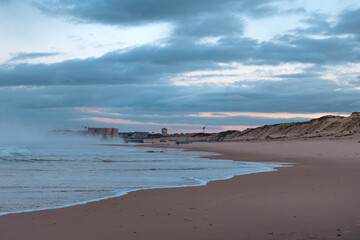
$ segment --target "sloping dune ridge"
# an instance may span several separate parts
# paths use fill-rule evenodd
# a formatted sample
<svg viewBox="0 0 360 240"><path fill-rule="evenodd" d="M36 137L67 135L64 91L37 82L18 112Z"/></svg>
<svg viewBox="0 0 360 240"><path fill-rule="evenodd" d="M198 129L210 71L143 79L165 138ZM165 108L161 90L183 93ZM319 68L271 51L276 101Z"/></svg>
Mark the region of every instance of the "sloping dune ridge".
<svg viewBox="0 0 360 240"><path fill-rule="evenodd" d="M283 139L294 139L326 137L343 137L355 135L360 135L360 112L354 112L349 117L335 116L330 115L304 122L283 123L272 125L267 125L255 128L247 129L243 131L229 131L211 134L198 133L191 136L191 140L196 141L245 141L260 140Z"/></svg>

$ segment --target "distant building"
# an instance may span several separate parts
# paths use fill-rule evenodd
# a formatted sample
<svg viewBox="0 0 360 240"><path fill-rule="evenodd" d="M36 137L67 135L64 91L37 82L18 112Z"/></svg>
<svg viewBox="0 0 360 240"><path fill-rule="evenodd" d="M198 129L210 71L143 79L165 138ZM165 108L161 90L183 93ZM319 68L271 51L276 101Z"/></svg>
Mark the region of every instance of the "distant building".
<svg viewBox="0 0 360 240"><path fill-rule="evenodd" d="M124 138L125 137L131 137L133 133L131 132L119 132L118 135Z"/></svg>
<svg viewBox="0 0 360 240"><path fill-rule="evenodd" d="M166 136L167 136L168 132L168 129L166 128L162 128L161 131L161 135Z"/></svg>
<svg viewBox="0 0 360 240"><path fill-rule="evenodd" d="M149 132L135 132L132 134L132 138L147 138L149 134Z"/></svg>
<svg viewBox="0 0 360 240"><path fill-rule="evenodd" d="M118 129L116 128L88 128L87 131L88 134L97 135L116 136L118 136Z"/></svg>

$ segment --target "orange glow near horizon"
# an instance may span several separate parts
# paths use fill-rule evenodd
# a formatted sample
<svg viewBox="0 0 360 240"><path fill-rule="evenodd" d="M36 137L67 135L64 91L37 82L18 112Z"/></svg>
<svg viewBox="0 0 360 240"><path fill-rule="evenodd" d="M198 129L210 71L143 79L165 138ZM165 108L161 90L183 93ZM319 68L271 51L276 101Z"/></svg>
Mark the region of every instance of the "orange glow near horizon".
<svg viewBox="0 0 360 240"><path fill-rule="evenodd" d="M146 122L141 122L128 120L122 119L105 118L97 117L91 117L87 118L80 118L75 120L89 120L94 121L107 123L122 124L144 125L166 126L201 126L203 125L195 124L190 124L164 123Z"/></svg>
<svg viewBox="0 0 360 240"><path fill-rule="evenodd" d="M240 116L244 116L261 118L280 119L303 118L307 119L312 118L317 118L328 115L348 116L351 114L329 113L270 113L248 112L200 112L196 114L184 115L181 116L195 117L206 118L222 118ZM185 127L180 129L169 129L169 132L176 133L187 133L202 132L201 128L205 125L197 124L175 123L142 122L140 121L134 121L125 119L105 117L88 117L84 118L79 118L74 120L83 120L99 122L103 123L116 124L143 125L157 126L168 127L174 126L181 127ZM206 133L211 133L232 130L242 131L249 128L255 128L259 126L237 125L207 125ZM83 112L99 114L107 114L109 115L120 116L124 114L109 112L113 109L105 108L96 108L78 107L80 108L74 108Z"/></svg>
<svg viewBox="0 0 360 240"><path fill-rule="evenodd" d="M278 112L269 113L259 112L199 112L194 114L182 115L172 115L175 116L180 116L178 117L185 116L189 117L212 118L221 118L241 116L254 117L260 118L281 119L301 118L308 119L319 118L327 115L331 115L347 117L350 116L350 113L327 112L319 113L300 113ZM109 108L101 108L79 107L73 108L82 112L101 114L117 116L122 116L125 114L110 112L113 109ZM184 126L190 126L193 124L184 124ZM161 116L156 114L155 114L152 116ZM130 124L137 124L135 123L127 123ZM156 125L155 123L150 125ZM178 125L180 124L175 124Z"/></svg>
<svg viewBox="0 0 360 240"><path fill-rule="evenodd" d="M82 107L75 107L74 109L78 110L82 112L93 113L102 114L118 116L124 115L123 114L111 112L108 112L112 110L111 108L98 108Z"/></svg>
<svg viewBox="0 0 360 240"><path fill-rule="evenodd" d="M91 117L89 118L84 118L74 119L77 120L88 120L92 121L105 123L120 124L142 125L164 126L174 126L191 127L195 127L199 128L204 126L203 125L197 124L189 124L171 123L167 123L145 122L141 122L122 119L105 118L97 117ZM208 129L206 129L206 132L211 133L230 130L235 130L242 131L248 128L253 128L258 126L231 125L207 125ZM169 132L187 133L202 132L202 130L198 129L175 129L173 130L169 130Z"/></svg>
<svg viewBox="0 0 360 240"><path fill-rule="evenodd" d="M307 118L305 119L314 118L319 118L323 116L330 115L344 116L345 117L349 116L351 114L331 113L290 113L282 112L272 113L250 112L200 112L196 114L192 114L186 115L192 117L214 118L222 118L229 117L242 116L255 117L264 118L281 119L302 118Z"/></svg>

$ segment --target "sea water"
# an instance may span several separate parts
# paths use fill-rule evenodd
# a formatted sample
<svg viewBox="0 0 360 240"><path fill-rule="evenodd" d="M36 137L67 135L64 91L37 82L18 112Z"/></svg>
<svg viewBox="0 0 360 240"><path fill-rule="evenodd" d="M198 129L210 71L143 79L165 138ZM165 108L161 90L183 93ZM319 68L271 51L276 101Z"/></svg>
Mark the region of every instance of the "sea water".
<svg viewBox="0 0 360 240"><path fill-rule="evenodd" d="M201 152L185 151L180 149L158 148L144 148L131 145L125 146L114 146L89 143L70 143L53 144L45 143L8 144L0 144L0 215L68 206L125 194L136 190L154 188L162 188L205 185L208 181L231 178L232 176L262 172L275 171L281 164L270 164L201 158L215 154Z"/></svg>

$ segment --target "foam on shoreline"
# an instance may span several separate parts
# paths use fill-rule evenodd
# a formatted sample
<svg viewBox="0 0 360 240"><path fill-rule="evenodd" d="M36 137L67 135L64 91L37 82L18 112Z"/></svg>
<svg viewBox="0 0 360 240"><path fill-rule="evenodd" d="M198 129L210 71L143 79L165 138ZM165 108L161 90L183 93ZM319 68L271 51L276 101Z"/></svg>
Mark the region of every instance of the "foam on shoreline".
<svg viewBox="0 0 360 240"><path fill-rule="evenodd" d="M96 198L91 199L83 201L77 201L73 203L66 204L62 204L58 206L45 207L43 208L25 209L17 211L12 211L0 212L0 216L5 216L3 215L22 213L38 211L63 208L74 206L81 205L93 202L104 200L111 198L123 196L131 192L142 190L152 189L173 188L186 187L190 187L203 186L212 181L225 180L233 178L234 176L265 172L277 171L276 167L277 168L282 167L287 167L291 165L280 163L282 164L276 163L270 164L247 162L242 162L243 164L247 164L255 167L249 171L244 171L240 173L219 178L213 178L208 180L192 177L186 179L195 183L191 184L167 185L160 185L148 187L133 188L128 190L112 191L115 193L107 196ZM203 156L210 156L218 154L203 152L193 152L190 156L195 158L199 156L203 159L206 159L210 161L215 161ZM164 149L154 149L159 152L163 152ZM216 160L219 161L233 161L231 160ZM184 156L185 151L181 150L181 152ZM185 154L188 156L189 153Z"/></svg>

